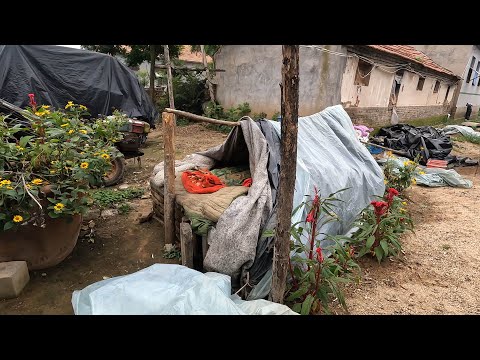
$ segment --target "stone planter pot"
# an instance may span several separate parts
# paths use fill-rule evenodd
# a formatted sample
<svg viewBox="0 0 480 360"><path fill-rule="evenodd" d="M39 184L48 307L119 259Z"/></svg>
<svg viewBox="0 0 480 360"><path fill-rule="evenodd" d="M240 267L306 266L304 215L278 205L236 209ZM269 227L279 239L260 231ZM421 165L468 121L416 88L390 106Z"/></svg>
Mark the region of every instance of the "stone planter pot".
<svg viewBox="0 0 480 360"><path fill-rule="evenodd" d="M76 215L72 217L57 218L55 219L46 216L44 228L37 226L29 225L19 226L16 230L0 231L0 262L23 260L27 262L29 270L38 270L43 269L57 265L62 261L71 253L77 242L82 222L82 215Z"/></svg>

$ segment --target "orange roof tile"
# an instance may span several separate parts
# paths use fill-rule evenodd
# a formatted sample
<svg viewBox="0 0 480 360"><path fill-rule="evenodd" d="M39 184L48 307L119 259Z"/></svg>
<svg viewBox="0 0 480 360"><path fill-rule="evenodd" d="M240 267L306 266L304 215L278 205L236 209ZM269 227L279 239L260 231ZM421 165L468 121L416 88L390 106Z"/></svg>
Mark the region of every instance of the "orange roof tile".
<svg viewBox="0 0 480 360"><path fill-rule="evenodd" d="M367 45L370 47L379 51L390 53L401 57L422 65L435 71L454 76L456 75L453 72L439 65L422 52L416 49L412 46L406 45Z"/></svg>
<svg viewBox="0 0 480 360"><path fill-rule="evenodd" d="M179 56L179 60L181 60L191 62L195 62L203 64L202 52L192 52L191 50L191 46L189 45L184 45L181 51ZM207 63L208 63L212 62L212 58L210 56L206 55Z"/></svg>

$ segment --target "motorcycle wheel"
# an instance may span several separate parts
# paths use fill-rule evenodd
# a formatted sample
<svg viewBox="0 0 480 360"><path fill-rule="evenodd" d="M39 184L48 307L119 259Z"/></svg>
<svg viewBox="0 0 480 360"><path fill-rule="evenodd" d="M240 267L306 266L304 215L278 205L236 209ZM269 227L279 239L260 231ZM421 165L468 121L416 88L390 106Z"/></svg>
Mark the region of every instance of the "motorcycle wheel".
<svg viewBox="0 0 480 360"><path fill-rule="evenodd" d="M125 161L124 157L119 157L117 158L116 158L111 161L112 165L112 169L111 170L104 178L105 187L106 186L111 186L117 184L123 177L125 170Z"/></svg>

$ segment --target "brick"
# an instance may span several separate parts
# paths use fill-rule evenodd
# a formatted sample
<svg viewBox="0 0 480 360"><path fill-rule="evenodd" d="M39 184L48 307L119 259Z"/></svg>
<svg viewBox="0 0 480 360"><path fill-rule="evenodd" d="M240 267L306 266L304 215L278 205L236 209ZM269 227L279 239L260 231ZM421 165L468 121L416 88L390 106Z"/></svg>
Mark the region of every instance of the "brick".
<svg viewBox="0 0 480 360"><path fill-rule="evenodd" d="M29 280L29 274L26 261L13 261L9 262L0 262L0 299L7 298L13 298L18 296L28 282Z"/></svg>

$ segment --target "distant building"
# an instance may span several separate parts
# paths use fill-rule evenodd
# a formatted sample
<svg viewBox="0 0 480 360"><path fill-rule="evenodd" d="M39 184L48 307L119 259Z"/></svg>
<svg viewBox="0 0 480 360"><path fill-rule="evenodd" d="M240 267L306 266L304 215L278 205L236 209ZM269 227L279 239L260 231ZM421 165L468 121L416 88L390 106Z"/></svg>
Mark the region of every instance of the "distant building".
<svg viewBox="0 0 480 360"><path fill-rule="evenodd" d="M414 45L415 48L422 51L439 64L448 68L461 78L461 86L458 90L458 100L452 105L456 106L456 112L455 117L459 117L464 115L466 111L466 104L469 103L473 105L471 119L478 115L480 104L480 45Z"/></svg>
<svg viewBox="0 0 480 360"><path fill-rule="evenodd" d="M446 114L449 110L459 77L446 68L439 65L427 56L410 45L300 45L300 79L299 114L303 116L318 112L331 105L342 104L354 122L358 122L371 125L386 125L400 121ZM249 103L253 113L265 112L269 116L280 111L281 53L281 45L223 45L215 55L216 67L226 71L217 73L214 79L217 90L216 97L225 108L232 107L244 102Z"/></svg>

